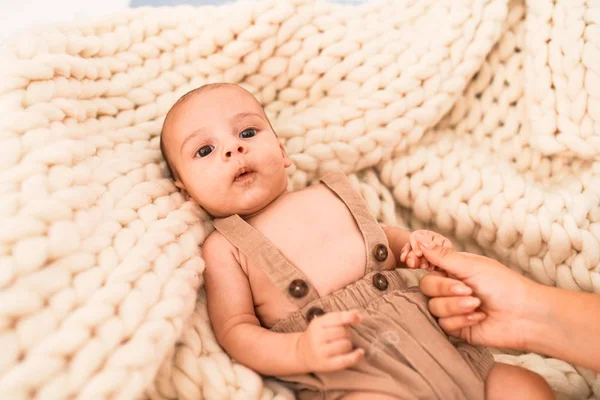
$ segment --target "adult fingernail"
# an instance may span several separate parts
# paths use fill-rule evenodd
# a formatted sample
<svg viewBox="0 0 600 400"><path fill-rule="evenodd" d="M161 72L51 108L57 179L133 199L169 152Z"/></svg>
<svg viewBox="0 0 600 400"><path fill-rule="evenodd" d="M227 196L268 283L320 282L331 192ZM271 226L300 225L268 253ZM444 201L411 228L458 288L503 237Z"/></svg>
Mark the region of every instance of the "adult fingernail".
<svg viewBox="0 0 600 400"><path fill-rule="evenodd" d="M468 299L463 299L460 301L460 305L465 308L468 308L476 306L480 303L479 299L475 298L466 298Z"/></svg>
<svg viewBox="0 0 600 400"><path fill-rule="evenodd" d="M471 289L468 287L462 284L457 284L459 285L454 285L451 289L453 293L458 294L464 295L469 294L471 293Z"/></svg>

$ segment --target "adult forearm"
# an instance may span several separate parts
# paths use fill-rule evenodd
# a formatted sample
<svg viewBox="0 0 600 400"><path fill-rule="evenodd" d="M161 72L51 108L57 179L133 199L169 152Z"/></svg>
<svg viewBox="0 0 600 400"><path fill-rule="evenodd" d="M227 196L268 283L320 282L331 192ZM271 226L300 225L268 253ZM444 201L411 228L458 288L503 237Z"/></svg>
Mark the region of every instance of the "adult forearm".
<svg viewBox="0 0 600 400"><path fill-rule="evenodd" d="M598 371L600 371L600 342L597 335L600 331L600 295L542 286L539 285L529 305L531 311L532 319L531 329L528 329L527 350L543 354Z"/></svg>
<svg viewBox="0 0 600 400"><path fill-rule="evenodd" d="M222 345L230 356L240 363L261 374L270 376L296 374L310 372L302 364L297 349L297 342L301 333L285 333L273 332L255 324L245 323L237 325L230 330L222 340Z"/></svg>

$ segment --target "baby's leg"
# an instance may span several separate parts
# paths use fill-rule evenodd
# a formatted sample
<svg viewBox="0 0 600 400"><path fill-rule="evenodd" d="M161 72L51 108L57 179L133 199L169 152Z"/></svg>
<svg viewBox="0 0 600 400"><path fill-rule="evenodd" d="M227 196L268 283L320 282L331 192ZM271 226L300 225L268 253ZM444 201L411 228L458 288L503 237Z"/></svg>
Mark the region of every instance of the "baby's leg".
<svg viewBox="0 0 600 400"><path fill-rule="evenodd" d="M486 383L486 399L491 400L502 400L506 399L515 400L551 400L555 399L555 395L546 381L539 375L529 370L519 367L503 363L495 363L488 376Z"/></svg>
<svg viewBox="0 0 600 400"><path fill-rule="evenodd" d="M353 391L344 396L339 400L401 400L397 397L392 396L386 394L373 392L363 391Z"/></svg>

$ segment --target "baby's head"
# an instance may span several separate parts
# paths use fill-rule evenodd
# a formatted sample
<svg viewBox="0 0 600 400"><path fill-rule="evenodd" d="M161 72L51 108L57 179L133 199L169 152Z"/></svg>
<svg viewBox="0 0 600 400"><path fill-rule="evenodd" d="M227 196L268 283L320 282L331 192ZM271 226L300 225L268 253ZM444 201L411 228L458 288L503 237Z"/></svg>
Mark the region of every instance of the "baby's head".
<svg viewBox="0 0 600 400"><path fill-rule="evenodd" d="M161 135L161 151L169 168L176 186L184 191L210 214L215 217L224 217L235 214L245 216L256 213L273 201L287 189L287 175L285 168L292 164L279 141L262 107L252 94L235 84L211 84L205 85L182 96L169 111L165 119Z"/></svg>

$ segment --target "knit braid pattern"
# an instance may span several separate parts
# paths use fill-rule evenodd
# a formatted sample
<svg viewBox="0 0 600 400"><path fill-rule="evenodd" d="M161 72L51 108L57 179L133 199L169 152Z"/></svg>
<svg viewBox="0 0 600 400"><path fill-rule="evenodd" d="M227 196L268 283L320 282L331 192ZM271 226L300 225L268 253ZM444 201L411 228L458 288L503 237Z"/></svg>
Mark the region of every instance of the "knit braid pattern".
<svg viewBox="0 0 600 400"><path fill-rule="evenodd" d="M290 190L305 188L329 170L343 169L381 224L433 229L450 236L458 249L489 255L542 284L600 294L600 3L593 0L373 0L357 6L313 0L264 0L215 6L134 9L101 19L45 27L16 38L2 48L0 73L0 399L293 399L293 394L276 381L262 377L228 357L216 341L206 312L201 244L213 228L209 215L179 193L167 174L159 149L159 135L166 112L181 95L205 83L232 82L249 89L261 102L295 165L289 168ZM527 367L545 376L561 399L600 399L600 377L590 371L541 355L496 352L496 360ZM407 278L417 282L420 275L407 271Z"/></svg>

